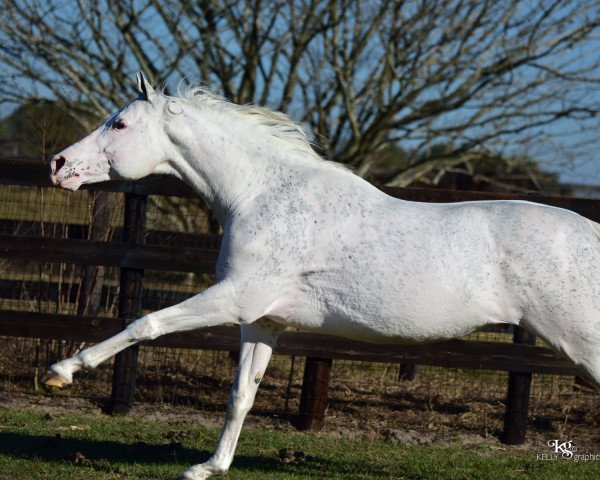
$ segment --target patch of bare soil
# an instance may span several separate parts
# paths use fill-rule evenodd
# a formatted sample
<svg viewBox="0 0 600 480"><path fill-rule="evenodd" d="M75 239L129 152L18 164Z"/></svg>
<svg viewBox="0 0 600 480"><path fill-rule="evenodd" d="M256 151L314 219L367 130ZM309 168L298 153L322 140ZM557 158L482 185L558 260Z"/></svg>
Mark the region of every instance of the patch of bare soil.
<svg viewBox="0 0 600 480"><path fill-rule="evenodd" d="M337 437L377 439L404 445L459 445L497 449L515 449L533 453L547 453L549 440L571 441L586 452L600 454L600 395L575 383L573 377L533 376L526 444L510 448L500 442L504 419L507 378L504 372L476 372L424 367L413 381L398 381L398 365L368 364L341 361L333 365L325 425L319 434ZM140 369L135 407L130 415L179 423L199 423L209 427L221 427L235 369L235 358L225 352L195 352L150 348L140 349ZM11 341L0 346L0 404L33 408L48 414L78 412L101 415L110 392L112 370L109 362L93 370L79 372L74 384L54 395L35 393L35 377L56 359L43 357L35 343ZM244 424L251 428L294 430L293 421L298 411L302 379L302 362L281 356L275 356L262 383L253 409Z"/></svg>
<svg viewBox="0 0 600 480"><path fill-rule="evenodd" d="M532 416L529 423L526 443L518 446L508 446L501 443L500 436L504 406L475 402L457 408L442 404L417 407L412 400L402 399L394 404L372 402L348 398L339 401L333 398L327 414L325 425L318 435L346 438L376 439L396 443L400 445L447 446L474 448L483 451L507 450L533 454L548 452L548 440L555 439L565 441L569 440L587 452L600 454L600 429L598 425L598 416L590 412L579 412L571 408L567 416L558 408L546 409L543 417ZM61 394L35 394L0 390L0 406L8 406L28 408L52 415L71 413L75 412L103 416L104 399L77 398ZM129 416L135 418L154 419L180 424L199 424L211 428L219 428L223 423L224 410L209 410L191 407L137 402ZM257 408L247 416L245 427L289 431L295 430L290 421L293 417L261 410L266 398L257 400ZM481 428L483 415L488 417L489 430Z"/></svg>

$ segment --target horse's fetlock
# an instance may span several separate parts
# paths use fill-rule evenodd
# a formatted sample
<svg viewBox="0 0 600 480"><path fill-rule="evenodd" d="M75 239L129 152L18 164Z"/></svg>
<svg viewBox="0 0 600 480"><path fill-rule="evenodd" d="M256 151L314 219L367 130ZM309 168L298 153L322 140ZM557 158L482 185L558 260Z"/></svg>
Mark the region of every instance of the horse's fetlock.
<svg viewBox="0 0 600 480"><path fill-rule="evenodd" d="M97 366L97 363L93 361L93 354L87 350L83 350L77 355L77 359L80 361L81 365L85 367L86 368L93 368Z"/></svg>

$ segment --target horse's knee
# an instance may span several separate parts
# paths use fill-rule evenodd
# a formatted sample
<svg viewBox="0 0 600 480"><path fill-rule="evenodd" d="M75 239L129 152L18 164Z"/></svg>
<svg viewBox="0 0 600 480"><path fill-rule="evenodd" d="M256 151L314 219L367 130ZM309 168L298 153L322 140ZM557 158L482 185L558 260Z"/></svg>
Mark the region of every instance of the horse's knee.
<svg viewBox="0 0 600 480"><path fill-rule="evenodd" d="M137 320L130 324L126 329L134 341L153 340L162 334L162 332L158 321L152 319L152 317L148 315Z"/></svg>
<svg viewBox="0 0 600 480"><path fill-rule="evenodd" d="M243 418L251 409L254 403L252 398L247 398L250 396L237 393L231 395L229 402L228 408L227 415L230 419L234 419Z"/></svg>
<svg viewBox="0 0 600 480"><path fill-rule="evenodd" d="M235 401L235 400L230 403L230 408L228 409L227 416L231 419L237 419L245 417L251 409L253 403L242 400Z"/></svg>

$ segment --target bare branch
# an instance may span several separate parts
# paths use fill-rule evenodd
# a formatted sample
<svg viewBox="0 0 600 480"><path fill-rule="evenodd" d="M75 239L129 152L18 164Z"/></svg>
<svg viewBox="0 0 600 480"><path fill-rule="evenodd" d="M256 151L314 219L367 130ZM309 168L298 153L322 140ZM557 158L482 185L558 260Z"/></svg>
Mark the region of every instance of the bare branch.
<svg viewBox="0 0 600 480"><path fill-rule="evenodd" d="M351 165L361 175L368 177L381 161L381 152L393 143L412 153L415 159L391 181L399 185L435 170L457 168L449 158L433 158L429 154L435 144L446 143L454 159L479 151L515 152L553 143L559 125L567 119L582 133L600 127L600 59L598 52L600 25L600 0L554 0L531 2L524 0L440 0L429 2L346 0L206 0L150 0L118 2L82 0L67 0L61 3L36 0L4 0L0 18L0 103L23 103L32 98L47 98L74 105L82 121L106 114L132 97L132 73L142 68L156 85L185 78L190 82L202 81L221 90L225 96L239 103L257 102L281 109L308 124L319 136L320 152L332 159ZM573 155L576 149L600 150L588 142L565 142L565 156Z"/></svg>

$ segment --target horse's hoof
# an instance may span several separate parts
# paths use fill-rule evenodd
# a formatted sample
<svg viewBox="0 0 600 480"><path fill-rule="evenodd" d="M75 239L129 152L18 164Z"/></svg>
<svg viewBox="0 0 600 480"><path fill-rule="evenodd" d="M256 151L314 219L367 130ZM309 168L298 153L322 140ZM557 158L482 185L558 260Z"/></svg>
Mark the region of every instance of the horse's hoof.
<svg viewBox="0 0 600 480"><path fill-rule="evenodd" d="M213 476L211 474L207 472L204 474L199 476L197 475L191 476L193 475L188 472L184 472L176 478L178 479L176 480L202 480L207 479L211 476Z"/></svg>
<svg viewBox="0 0 600 480"><path fill-rule="evenodd" d="M190 476L190 474L186 472L184 472L178 476L177 479L178 480L197 480L198 478L202 479L206 479L209 478L210 475L208 475L200 477L194 476Z"/></svg>
<svg viewBox="0 0 600 480"><path fill-rule="evenodd" d="M45 387L49 387L62 388L70 383L68 380L61 375L49 369L40 379L40 381Z"/></svg>
<svg viewBox="0 0 600 480"><path fill-rule="evenodd" d="M214 475L214 473L209 470L204 468L200 465L192 467L181 474L176 480L205 480ZM225 474L226 472L222 473Z"/></svg>

